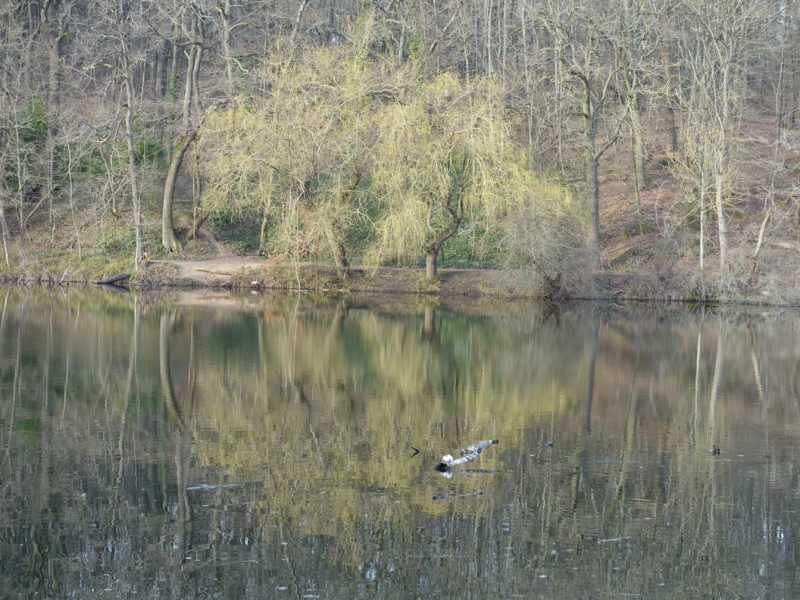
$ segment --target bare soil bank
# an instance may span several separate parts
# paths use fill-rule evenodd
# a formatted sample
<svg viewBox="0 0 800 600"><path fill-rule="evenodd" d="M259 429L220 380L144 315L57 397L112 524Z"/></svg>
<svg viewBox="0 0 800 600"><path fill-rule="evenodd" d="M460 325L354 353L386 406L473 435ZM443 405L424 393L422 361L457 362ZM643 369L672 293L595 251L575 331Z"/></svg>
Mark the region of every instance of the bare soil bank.
<svg viewBox="0 0 800 600"><path fill-rule="evenodd" d="M328 292L401 293L478 296L518 297L531 295L530 286L526 286L526 274L514 271L471 269L441 269L436 281L425 280L424 269L382 267L375 269L352 267L347 277L342 277L334 266L315 263L277 263L253 257L225 256L198 260L170 260L152 261L137 275L137 285L155 287L168 286L198 288L277 289L298 289Z"/></svg>
<svg viewBox="0 0 800 600"><path fill-rule="evenodd" d="M444 268L439 270L437 279L432 282L426 279L424 269L388 267L370 268L353 267L344 279L334 266L316 263L277 263L261 258L228 255L196 260L167 260L151 261L137 275L136 284L145 287L266 289L306 290L333 293L398 294L422 294L449 297L456 296L510 298L544 297L554 299L568 297L556 288L544 292L528 270L469 269ZM670 289L669 282L662 277L649 277L644 274L621 274L608 271L596 275L581 297L597 299L650 299L680 301L688 300L680 289Z"/></svg>

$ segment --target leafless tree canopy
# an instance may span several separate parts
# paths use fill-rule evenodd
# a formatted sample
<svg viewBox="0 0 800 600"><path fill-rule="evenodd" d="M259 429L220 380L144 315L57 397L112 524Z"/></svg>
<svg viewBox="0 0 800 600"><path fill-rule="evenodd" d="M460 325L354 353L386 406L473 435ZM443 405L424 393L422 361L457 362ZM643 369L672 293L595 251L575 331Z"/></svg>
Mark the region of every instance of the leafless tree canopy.
<svg viewBox="0 0 800 600"><path fill-rule="evenodd" d="M575 247L574 236L564 239L558 231L578 232L592 269L604 268L605 184L612 163L616 180L626 181L635 234L660 233L667 242L694 237L692 260L701 278L708 269L725 274L743 251L754 274L770 238L796 225L788 216L796 205L795 195L776 183L791 154L800 96L800 8L795 0L612 0L601 5L572 0L9 0L0 7L0 206L3 261L8 269L23 258L33 223L49 222L49 231L71 232L72 248L79 256L90 246L81 223L120 214L129 220L137 263L150 236L171 253L192 237L208 216L223 213L260 222L261 246L275 219L266 209L311 196L321 177L337 179L334 212L304 227L311 246L325 249L345 269L348 240L341 227L356 222L374 238L400 239L380 228L400 199L379 185L380 164L371 172L371 160L396 171L431 152L420 137L419 149L381 146L381 127L364 127L366 112L379 105L410 106L391 86L419 95L441 77L452 78L454 94L491 84L503 101L491 124L504 130L502 142L524 152L526 167L566 202L563 212L521 203L515 216L505 210L504 219L486 220L492 209L470 213L428 201L403 228L411 232L450 209L452 235L478 227L515 264L527 256L545 273L559 272L558 252L527 251L524 246ZM280 98L280 111L310 100L301 87L313 79L315 70L328 70L326 98L339 100L327 114L330 130L309 132L313 122L265 131L276 143L247 162L251 169L237 181L235 167L207 131L226 114L231 128L246 127L248 109L262 122L270 121L270 99ZM767 123L758 135L771 152L756 183L741 174L752 122ZM457 188L458 170L481 162L478 143L474 148L450 147L445 171L418 176L445 177ZM757 235L742 236L731 222L746 189L759 207ZM191 174L191 226L181 228L172 217L181 174ZM436 118L450 119L437 132L452 143L466 104L458 116L432 107L426 127L436 130ZM325 62L337 56L384 72L360 78ZM355 188L368 194L373 178L387 201L368 207L347 195ZM449 241L442 232L416 244L420 259ZM667 176L675 184L654 202L648 199ZM231 193L256 188L263 196L245 201ZM295 114L311 120L321 114L298 106ZM290 165L279 151L313 163ZM343 147L341 136L357 136L362 143ZM536 228L519 226L536 215ZM276 185L282 174L294 180ZM243 201L257 209L242 212ZM354 97L375 101L369 107Z"/></svg>

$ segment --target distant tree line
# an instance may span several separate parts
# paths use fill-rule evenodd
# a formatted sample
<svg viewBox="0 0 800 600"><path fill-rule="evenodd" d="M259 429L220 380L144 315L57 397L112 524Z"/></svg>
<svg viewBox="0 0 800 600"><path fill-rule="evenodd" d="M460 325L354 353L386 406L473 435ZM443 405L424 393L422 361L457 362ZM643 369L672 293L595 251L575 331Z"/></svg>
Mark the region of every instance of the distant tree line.
<svg viewBox="0 0 800 600"><path fill-rule="evenodd" d="M354 235L367 262L424 256L429 276L435 276L438 254L452 236L469 233L476 245L495 245L512 265L531 265L544 276L584 262L600 268L603 159L614 146L630 153L631 206L641 232L650 227L638 193L651 187L645 164L658 157L680 182L686 211L697 230L698 270L706 270L711 247L721 271L730 263L729 217L736 195L743 117L755 115L773 121L774 169L789 150L784 133L796 127L800 81L800 9L796 0L613 0L599 5L573 0L9 0L0 7L0 222L4 261L9 268L26 246L32 219L49 220L52 231L71 231L78 255L89 245L75 215L130 214L137 262L144 251L143 181L161 181L161 241L166 252L178 249L210 215L259 222L260 247L281 242L290 255L305 243L327 253L346 274ZM176 183L181 172L193 174L193 225L177 234L172 215ZM780 199L767 188L763 194L762 228L753 254L757 257Z"/></svg>

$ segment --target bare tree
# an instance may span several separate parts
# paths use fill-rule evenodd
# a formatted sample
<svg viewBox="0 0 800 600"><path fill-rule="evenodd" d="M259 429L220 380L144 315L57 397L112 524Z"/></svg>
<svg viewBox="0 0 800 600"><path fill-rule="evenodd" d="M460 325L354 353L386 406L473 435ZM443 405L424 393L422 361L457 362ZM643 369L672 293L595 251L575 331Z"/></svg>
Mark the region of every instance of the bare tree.
<svg viewBox="0 0 800 600"><path fill-rule="evenodd" d="M42 31L47 48L48 64L48 122L46 180L45 194L50 208L50 215L52 219L56 139L58 134L59 107L61 102L62 84L62 64L65 42L69 34L70 14L70 3L62 0L43 0L39 6L39 25Z"/></svg>
<svg viewBox="0 0 800 600"><path fill-rule="evenodd" d="M602 158L619 137L622 120L620 115L612 116L610 129L601 135L600 129L608 117L609 110L616 96L614 84L619 68L613 59L614 48L606 24L598 23L587 7L566 5L553 0L542 15L543 24L553 38L553 43L560 48L559 57L567 72L578 85L573 88L577 90L578 113L582 122L582 139L585 155L585 177L591 224L591 245L595 269L601 267L600 253L601 247L599 163Z"/></svg>
<svg viewBox="0 0 800 600"><path fill-rule="evenodd" d="M686 68L688 81L684 87L684 102L699 118L695 124L714 140L710 147L713 170L713 206L716 213L720 269L727 267L730 242L728 230L727 207L731 193L733 173L732 166L736 121L743 99L740 91L748 60L753 56L755 40L761 39L758 32L765 14L761 3L747 0L722 0L711 4L696 0L682 0L681 5L686 17L685 31L688 35L680 41L680 51Z"/></svg>
<svg viewBox="0 0 800 600"><path fill-rule="evenodd" d="M117 18L116 38L119 45L119 64L124 91L124 107L125 136L127 148L130 185L135 234L135 245L134 264L139 265L144 251L144 234L139 180L137 172L133 122L136 98L134 93L132 77L132 64L129 45L126 35L126 24L123 19Z"/></svg>
<svg viewBox="0 0 800 600"><path fill-rule="evenodd" d="M197 124L201 118L202 110L200 104L200 70L205 49L205 20L207 16L198 5L193 3L188 5L179 4L175 14L168 15L175 29L181 33L181 38L171 41L178 47L184 47L186 55L186 72L183 99L180 119L173 145L168 169L165 179L162 207L162 245L167 251L172 252L178 249L180 245L175 233L173 217L173 209L175 186L186 152L197 134Z"/></svg>

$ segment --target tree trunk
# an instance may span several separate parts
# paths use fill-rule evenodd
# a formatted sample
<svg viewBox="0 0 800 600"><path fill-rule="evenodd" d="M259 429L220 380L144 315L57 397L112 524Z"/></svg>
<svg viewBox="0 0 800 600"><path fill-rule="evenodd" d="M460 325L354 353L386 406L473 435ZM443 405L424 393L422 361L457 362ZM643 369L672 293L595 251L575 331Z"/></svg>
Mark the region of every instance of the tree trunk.
<svg viewBox="0 0 800 600"><path fill-rule="evenodd" d="M5 262L8 267L10 267L10 259L8 247L8 243L10 239L10 234L5 213L5 206L3 201L0 197L0 234L2 237L2 242Z"/></svg>
<svg viewBox="0 0 800 600"><path fill-rule="evenodd" d="M584 139L586 147L587 175L587 183L590 199L590 240L593 268L600 269L600 233L599 210L599 157L596 150L597 116L593 105L590 85L586 77L579 76L584 86L583 110L584 124Z"/></svg>
<svg viewBox="0 0 800 600"><path fill-rule="evenodd" d="M162 244L165 250L171 253L180 247L174 231L173 212L175 183L179 174L186 151L197 135L197 128L192 126L192 111L196 120L200 118L200 111L198 86L199 70L202 59L204 42L202 25L196 15L191 24L192 43L188 56L184 94L181 117L181 126L184 132L178 135L174 145L168 171L165 182L162 206Z"/></svg>
<svg viewBox="0 0 800 600"><path fill-rule="evenodd" d="M593 265L595 269L601 269L601 256L600 252L601 244L601 234L600 229L599 206L600 189L599 178L599 158L594 153L589 162L589 180L588 184L590 189L591 248Z"/></svg>
<svg viewBox="0 0 800 600"><path fill-rule="evenodd" d="M707 225L706 192L707 187L706 182L705 169L703 169L701 176L701 187L699 197L700 225L699 240L699 262L701 279L705 284L705 258L706 236Z"/></svg>
<svg viewBox="0 0 800 600"><path fill-rule="evenodd" d="M583 119L583 134L586 182L589 199L590 221L590 242L593 268L600 269L600 235L599 212L599 181L598 166L600 157L605 150L598 152L596 147L598 108L593 97L591 84L587 76L579 71L573 70L569 73L578 78L583 86L581 106L581 115Z"/></svg>
<svg viewBox="0 0 800 600"><path fill-rule="evenodd" d="M186 235L186 241L190 241L196 238L199 230L210 216L212 212L207 212L198 219L195 214L195 216L192 228Z"/></svg>
<svg viewBox="0 0 800 600"><path fill-rule="evenodd" d="M633 88L630 109L630 115L634 172L635 180L638 190L644 190L647 185L645 169L646 153L639 103L637 96L637 91Z"/></svg>
<svg viewBox="0 0 800 600"><path fill-rule="evenodd" d="M720 257L720 271L726 269L729 242L725 200L725 187L727 183L728 175L729 144L730 114L732 100L729 88L731 76L731 65L726 65L722 70L722 87L721 91L722 107L722 112L719 123L720 127L719 135L715 150L716 154L715 167L715 199L717 214Z"/></svg>
<svg viewBox="0 0 800 600"><path fill-rule="evenodd" d="M180 246L175 235L173 217L173 206L175 185L186 151L197 135L197 130L193 129L187 135L179 137L174 148L165 182L162 207L162 244L165 250L172 252L178 250Z"/></svg>
<svg viewBox="0 0 800 600"><path fill-rule="evenodd" d="M125 109L125 133L128 155L128 166L131 190L135 232L135 248L134 265L139 265L144 251L143 232L143 226L141 210L140 193L136 172L136 163L133 124L133 104L135 99L132 81L131 67L128 54L127 43L123 36L122 32L119 32L121 49L121 56L123 71L126 104Z"/></svg>
<svg viewBox="0 0 800 600"><path fill-rule="evenodd" d="M178 65L180 56L179 52L179 48L177 44L171 43L172 48L170 66L170 72L167 87L167 99L171 101L177 99L177 89Z"/></svg>
<svg viewBox="0 0 800 600"><path fill-rule="evenodd" d="M785 119L786 129L793 129L795 125L798 108L798 84L800 84L800 58L795 50L797 46L793 45L791 55L792 74L790 92L788 101L789 109Z"/></svg>
<svg viewBox="0 0 800 600"><path fill-rule="evenodd" d="M660 51L664 80L664 87L666 91L666 102L667 124L668 134L670 143L669 146L670 153L677 153L679 148L678 125L674 103L674 92L675 80L671 45L666 22L664 23L665 29L661 29L662 41L660 44Z"/></svg>
<svg viewBox="0 0 800 600"><path fill-rule="evenodd" d="M48 126L54 136L57 132L55 117L60 102L61 80L61 63L63 46L62 42L63 37L60 24L55 16L48 14L51 7L56 11L58 2L47 1L43 4L42 13L43 24L47 27L48 35L48 101L49 107Z"/></svg>
<svg viewBox="0 0 800 600"><path fill-rule="evenodd" d="M450 227L424 249L426 256L426 275L427 279L432 280L436 278L438 270L437 264L438 260L438 256L444 243L457 232L463 219L464 213L464 207L459 199L456 211L448 207L452 220ZM450 197L453 198L459 197L461 192L461 181L450 191Z"/></svg>
<svg viewBox="0 0 800 600"><path fill-rule="evenodd" d="M303 16L307 7L309 3L309 0L302 0L298 9L295 20L290 37L290 45L293 45L296 40L299 31L302 23Z"/></svg>
<svg viewBox="0 0 800 600"><path fill-rule="evenodd" d="M632 162L632 169L634 177L634 193L637 224L637 228L640 235L645 231L643 227L644 221L642 212L641 191L641 184L639 179L638 164L637 166L635 143L633 131L631 131L632 136L631 140Z"/></svg>
<svg viewBox="0 0 800 600"><path fill-rule="evenodd" d="M167 72L169 56L169 42L164 40L156 50L153 84L153 92L156 99L164 98L167 90Z"/></svg>
<svg viewBox="0 0 800 600"><path fill-rule="evenodd" d="M262 213L260 226L259 231L259 242L258 251L260 255L265 252L266 233L269 222L269 211L266 207Z"/></svg>
<svg viewBox="0 0 800 600"><path fill-rule="evenodd" d="M66 34L58 14L60 7L60 0L47 0L41 4L40 13L40 19L47 32L48 66L48 103L47 126L47 148L46 183L43 195L48 201L50 219L53 215L52 208L54 184L55 154L56 139L58 134L58 118L61 94L61 85L62 79L61 68L63 49L63 40ZM31 211L28 218L35 212ZM38 202L35 208L39 208Z"/></svg>
<svg viewBox="0 0 800 600"><path fill-rule="evenodd" d="M231 23L231 4L230 0L224 0L219 10L222 20L222 46L225 63L226 86L228 98L233 98L235 90L234 77L234 63L231 45L231 36L233 27Z"/></svg>
<svg viewBox="0 0 800 600"><path fill-rule="evenodd" d="M759 229L756 246L753 253L750 273L748 279L748 285L751 286L755 283L756 277L758 270L758 265L764 240L766 229L772 214L777 206L773 205L762 217L762 222Z"/></svg>
<svg viewBox="0 0 800 600"><path fill-rule="evenodd" d="M724 144L723 147L717 149L718 154L715 167L715 206L717 214L718 235L720 262L720 270L725 269L727 262L728 248L729 244L727 219L724 198L724 194L726 179L725 169Z"/></svg>
<svg viewBox="0 0 800 600"><path fill-rule="evenodd" d="M680 146L678 133L679 129L676 112L671 102L668 103L667 110L667 117L670 145L670 153L678 153Z"/></svg>
<svg viewBox="0 0 800 600"><path fill-rule="evenodd" d="M349 263L346 256L346 249L341 241L337 240L334 244L334 258L341 277L346 280L349 276Z"/></svg>
<svg viewBox="0 0 800 600"><path fill-rule="evenodd" d="M181 115L181 124L184 131L188 131L190 123L193 93L195 89L193 79L195 71L194 67L196 55L196 46L192 46L189 50L183 101Z"/></svg>
<svg viewBox="0 0 800 600"><path fill-rule="evenodd" d="M437 268L438 248L430 247L426 252L426 279L432 280L436 278L437 274Z"/></svg>
<svg viewBox="0 0 800 600"><path fill-rule="evenodd" d="M199 24L197 29L198 35L198 43L196 47L194 63L192 67L192 109L194 113L194 118L198 119L202 113L200 89L200 67L203 59L204 49L204 39L201 28L203 26Z"/></svg>

